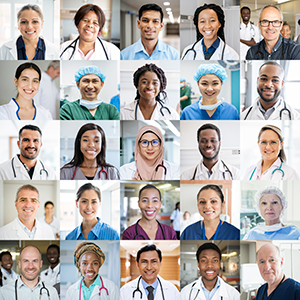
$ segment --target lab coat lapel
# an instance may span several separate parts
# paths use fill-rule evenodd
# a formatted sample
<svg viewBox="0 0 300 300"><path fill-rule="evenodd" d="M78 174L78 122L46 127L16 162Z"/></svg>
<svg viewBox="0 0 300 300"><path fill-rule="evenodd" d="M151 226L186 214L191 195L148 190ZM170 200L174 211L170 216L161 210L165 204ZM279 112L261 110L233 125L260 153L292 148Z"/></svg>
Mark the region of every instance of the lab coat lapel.
<svg viewBox="0 0 300 300"><path fill-rule="evenodd" d="M16 61L18 59L17 56L16 43L17 39L18 38L14 39L5 45L9 48L10 55L11 54Z"/></svg>
<svg viewBox="0 0 300 300"><path fill-rule="evenodd" d="M30 180L30 179L29 175L27 171L17 156L15 156L14 163L15 170L16 174L16 178L14 179L26 179ZM19 173L19 177L18 175Z"/></svg>
<svg viewBox="0 0 300 300"><path fill-rule="evenodd" d="M16 240L27 239L28 239L28 238L25 233L18 221L17 218L15 218L12 225L12 232L13 230L12 236L16 236Z"/></svg>

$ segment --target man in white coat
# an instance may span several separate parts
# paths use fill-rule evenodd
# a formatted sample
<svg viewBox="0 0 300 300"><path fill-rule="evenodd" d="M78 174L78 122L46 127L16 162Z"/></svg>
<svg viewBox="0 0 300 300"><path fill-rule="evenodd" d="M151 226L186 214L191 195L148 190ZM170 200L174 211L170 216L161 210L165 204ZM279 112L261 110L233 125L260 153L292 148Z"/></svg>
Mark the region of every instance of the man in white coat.
<svg viewBox="0 0 300 300"><path fill-rule="evenodd" d="M15 205L18 215L12 222L0 228L0 240L54 240L55 238L54 234L50 226L47 224L42 223L36 219L36 215L38 210L40 206L39 195L38 190L33 186L28 184L20 187L17 192L16 196Z"/></svg>
<svg viewBox="0 0 300 300"><path fill-rule="evenodd" d="M1 164L0 165L0 179L3 180L55 180L56 176L54 170L47 166L40 160L38 158L39 153L42 146L42 133L39 127L30 124L22 127L19 131L19 140L16 142L20 150L20 154L16 155L11 159Z"/></svg>
<svg viewBox="0 0 300 300"><path fill-rule="evenodd" d="M259 69L259 76L257 79L257 90L259 97L255 99L253 104L241 113L241 120L295 120L300 119L300 113L295 110L288 104L286 102L281 95L281 90L284 85L284 70L281 65L274 61L269 61L261 65Z"/></svg>
<svg viewBox="0 0 300 300"><path fill-rule="evenodd" d="M207 300L205 299L218 300L220 299L225 300L240 300L240 295L238 291L233 287L224 282L224 281L219 275L220 270L221 266L221 252L219 248L216 244L208 242L210 243L205 243L200 246L197 251L196 256L201 276L199 279L191 283L184 287L181 291L181 299L184 300L192 299L197 300Z"/></svg>
<svg viewBox="0 0 300 300"><path fill-rule="evenodd" d="M121 288L120 293L120 299L123 300L129 299L156 300L169 299L176 300L180 300L180 294L176 287L171 283L165 280L158 276L162 263L162 255L160 250L156 248L154 244L150 245L147 245L140 249L137 254L136 261L136 265L140 272L140 276L126 284Z"/></svg>
<svg viewBox="0 0 300 300"><path fill-rule="evenodd" d="M2 251L0 254L0 260L1 268L0 273L1 271L0 278L0 287L5 285L11 282L13 282L17 279L19 275L12 270L13 262L11 253L8 251Z"/></svg>

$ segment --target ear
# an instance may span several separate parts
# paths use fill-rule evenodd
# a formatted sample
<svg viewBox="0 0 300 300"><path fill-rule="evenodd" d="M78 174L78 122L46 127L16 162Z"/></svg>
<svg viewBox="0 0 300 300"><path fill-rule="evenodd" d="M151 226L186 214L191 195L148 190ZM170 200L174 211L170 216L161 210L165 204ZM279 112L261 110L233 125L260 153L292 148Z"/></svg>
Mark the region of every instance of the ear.
<svg viewBox="0 0 300 300"><path fill-rule="evenodd" d="M17 201L15 201L15 206L17 209Z"/></svg>
<svg viewBox="0 0 300 300"><path fill-rule="evenodd" d="M18 79L16 78L14 78L14 83L17 88L17 83Z"/></svg>
<svg viewBox="0 0 300 300"><path fill-rule="evenodd" d="M222 206L221 213L223 213L223 210L226 204L226 203L225 199L224 201L221 206Z"/></svg>
<svg viewBox="0 0 300 300"><path fill-rule="evenodd" d="M75 201L76 207L79 208L78 205L78 201L76 199Z"/></svg>
<svg viewBox="0 0 300 300"><path fill-rule="evenodd" d="M259 82L259 77L257 77L257 86Z"/></svg>
<svg viewBox="0 0 300 300"><path fill-rule="evenodd" d="M104 85L104 81L101 80L101 89L102 89Z"/></svg>
<svg viewBox="0 0 300 300"><path fill-rule="evenodd" d="M41 24L41 28L43 28L44 23L44 19Z"/></svg>
<svg viewBox="0 0 300 300"><path fill-rule="evenodd" d="M41 260L40 263L40 270L42 268L43 260Z"/></svg>
<svg viewBox="0 0 300 300"><path fill-rule="evenodd" d="M281 258L280 265L282 269L283 266L284 258Z"/></svg>
<svg viewBox="0 0 300 300"><path fill-rule="evenodd" d="M284 149L283 148L284 142L281 142L281 145L280 150Z"/></svg>
<svg viewBox="0 0 300 300"><path fill-rule="evenodd" d="M43 143L41 141L40 147L42 147Z"/></svg>
<svg viewBox="0 0 300 300"><path fill-rule="evenodd" d="M140 28L140 20L137 20L137 26L139 30Z"/></svg>
<svg viewBox="0 0 300 300"><path fill-rule="evenodd" d="M21 270L21 266L20 261L19 259L18 264L18 265Z"/></svg>
<svg viewBox="0 0 300 300"><path fill-rule="evenodd" d="M284 80L282 80L282 87L284 87Z"/></svg>
<svg viewBox="0 0 300 300"><path fill-rule="evenodd" d="M80 80L78 81L76 81L77 88L79 89L80 85Z"/></svg>
<svg viewBox="0 0 300 300"><path fill-rule="evenodd" d="M17 141L18 148L20 149L20 141Z"/></svg>
<svg viewBox="0 0 300 300"><path fill-rule="evenodd" d="M162 30L164 26L164 22L161 22L160 29L161 30Z"/></svg>
<svg viewBox="0 0 300 300"><path fill-rule="evenodd" d="M136 267L139 268L139 264L136 260L135 263L136 261Z"/></svg>

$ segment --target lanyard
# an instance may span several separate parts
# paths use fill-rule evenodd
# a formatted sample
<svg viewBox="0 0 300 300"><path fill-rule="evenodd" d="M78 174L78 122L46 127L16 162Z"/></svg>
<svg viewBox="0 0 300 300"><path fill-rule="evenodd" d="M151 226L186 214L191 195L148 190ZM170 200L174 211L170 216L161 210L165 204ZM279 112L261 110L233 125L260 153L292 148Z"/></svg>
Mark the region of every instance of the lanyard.
<svg viewBox="0 0 300 300"><path fill-rule="evenodd" d="M282 279L275 289L271 294L272 294L270 298L267 300L271 300L273 296L275 293L275 292L280 285L281 285L285 278L285 276L284 274ZM264 296L266 293L266 289L267 291L268 284L266 284L263 294L263 298L264 300ZM268 296L267 297L268 299Z"/></svg>
<svg viewBox="0 0 300 300"><path fill-rule="evenodd" d="M222 225L222 221L220 220L219 224L215 233L214 236L213 240L216 240L219 232ZM203 240L207 240L205 233L205 229L204 222L203 220L202 233L202 238ZM200 224L201 226L201 223Z"/></svg>

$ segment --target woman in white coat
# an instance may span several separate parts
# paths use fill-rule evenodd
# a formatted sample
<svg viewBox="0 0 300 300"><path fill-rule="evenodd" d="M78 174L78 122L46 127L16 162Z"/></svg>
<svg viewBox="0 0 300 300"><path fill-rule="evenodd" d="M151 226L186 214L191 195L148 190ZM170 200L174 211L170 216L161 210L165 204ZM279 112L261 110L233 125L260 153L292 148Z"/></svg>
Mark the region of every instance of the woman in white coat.
<svg viewBox="0 0 300 300"><path fill-rule="evenodd" d="M88 242L83 242L76 246L74 253L74 261L77 268L82 276L79 280L69 287L66 293L66 300L120 300L119 290L115 283L103 277L98 274L100 268L103 264L105 260L105 256L100 247L94 243ZM90 290L91 285L95 286Z"/></svg>
<svg viewBox="0 0 300 300"><path fill-rule="evenodd" d="M43 27L44 20L43 19L43 14L39 6L35 4L27 4L21 8L17 15L18 27L20 31L21 35L18 37L3 44L0 49L0 60L51 60L59 58L59 50L57 46L43 38L40 34Z"/></svg>
<svg viewBox="0 0 300 300"><path fill-rule="evenodd" d="M76 39L66 42L61 45L61 54L60 56L61 60L120 60L120 50L113 44L100 39L99 35L104 26L106 18L102 9L98 6L94 4L86 4L79 8L74 17L74 23L78 30L79 35Z"/></svg>
<svg viewBox="0 0 300 300"><path fill-rule="evenodd" d="M163 159L163 137L161 131L157 127L150 125L146 125L139 129L137 133L135 145L135 161L124 165L120 169L120 176L122 180L179 180L180 176L180 169L179 165L174 164Z"/></svg>
<svg viewBox="0 0 300 300"><path fill-rule="evenodd" d="M246 171L243 177L243 180L299 180L299 176L294 169L289 166L285 163L286 158L283 146L284 144L283 138L281 130L277 127L273 125L267 125L262 127L259 133L258 138L258 144L262 159L256 164L249 167Z"/></svg>
<svg viewBox="0 0 300 300"><path fill-rule="evenodd" d="M218 5L212 3L210 4L205 4L197 8L194 14L193 22L196 28L197 36L197 40L195 43L188 46L183 50L181 60L238 60L239 56L237 52L228 45L226 44L225 39L224 30L225 20L225 16L222 8Z"/></svg>

